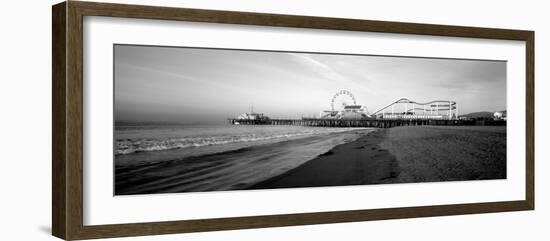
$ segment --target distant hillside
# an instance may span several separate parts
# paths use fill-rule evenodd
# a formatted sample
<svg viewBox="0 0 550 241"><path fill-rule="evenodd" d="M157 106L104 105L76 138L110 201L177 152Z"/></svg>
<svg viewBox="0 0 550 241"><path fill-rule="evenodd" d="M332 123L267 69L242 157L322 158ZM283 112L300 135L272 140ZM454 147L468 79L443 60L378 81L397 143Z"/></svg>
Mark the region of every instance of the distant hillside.
<svg viewBox="0 0 550 241"><path fill-rule="evenodd" d="M459 115L459 117L472 118L476 119L477 118L493 118L494 112L490 112L485 111L481 112L476 112L470 113L463 115Z"/></svg>

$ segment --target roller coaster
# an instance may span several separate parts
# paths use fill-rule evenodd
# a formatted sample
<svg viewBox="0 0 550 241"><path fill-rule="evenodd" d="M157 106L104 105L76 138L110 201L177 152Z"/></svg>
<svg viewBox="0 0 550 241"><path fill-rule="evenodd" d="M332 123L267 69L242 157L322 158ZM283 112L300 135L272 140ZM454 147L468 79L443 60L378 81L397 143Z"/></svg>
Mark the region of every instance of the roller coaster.
<svg viewBox="0 0 550 241"><path fill-rule="evenodd" d="M446 100L436 100L423 103L414 101L407 98L401 98L395 101L373 113L370 114L366 106L358 104L354 95L349 90L340 90L331 98L331 110L320 111L319 118L324 119L399 119L415 119L424 120L428 119L453 120L458 119L458 110L456 101Z"/></svg>
<svg viewBox="0 0 550 241"><path fill-rule="evenodd" d="M413 101L407 98L402 98L370 114L377 119L445 119L449 120L458 119L458 109L455 101L445 100L436 100L424 103Z"/></svg>

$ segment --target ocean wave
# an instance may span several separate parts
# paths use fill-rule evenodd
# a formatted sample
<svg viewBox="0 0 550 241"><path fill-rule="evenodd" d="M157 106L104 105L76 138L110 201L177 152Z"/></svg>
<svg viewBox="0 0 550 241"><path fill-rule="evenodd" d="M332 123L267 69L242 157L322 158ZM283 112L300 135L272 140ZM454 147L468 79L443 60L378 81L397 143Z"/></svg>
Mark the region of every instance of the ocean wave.
<svg viewBox="0 0 550 241"><path fill-rule="evenodd" d="M122 155L140 152L162 151L166 150L181 149L187 148L208 146L250 142L272 141L297 138L315 135L347 131L351 129L320 129L318 130L309 130L300 132L273 134L266 135L258 134L235 135L223 136L202 136L194 137L172 138L154 139L156 138L126 139L122 139L116 140L115 147L115 155Z"/></svg>

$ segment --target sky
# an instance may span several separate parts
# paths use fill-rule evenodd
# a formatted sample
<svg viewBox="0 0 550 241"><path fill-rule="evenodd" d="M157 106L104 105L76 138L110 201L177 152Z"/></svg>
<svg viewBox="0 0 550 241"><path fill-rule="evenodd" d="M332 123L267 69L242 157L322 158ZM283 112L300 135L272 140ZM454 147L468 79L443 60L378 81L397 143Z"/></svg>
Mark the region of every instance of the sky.
<svg viewBox="0 0 550 241"><path fill-rule="evenodd" d="M506 109L506 61L466 60L331 54L258 51L147 46L115 45L114 68L115 96L115 121L151 121L191 123L219 123L245 112L249 112L252 105L255 112L261 112L272 118L295 118L317 116L321 110L331 110L331 98L340 90L348 90L355 96L357 104L365 106L372 113L398 99L405 97L418 102L427 102L433 100L445 100L456 101L460 114L482 111L497 111Z"/></svg>

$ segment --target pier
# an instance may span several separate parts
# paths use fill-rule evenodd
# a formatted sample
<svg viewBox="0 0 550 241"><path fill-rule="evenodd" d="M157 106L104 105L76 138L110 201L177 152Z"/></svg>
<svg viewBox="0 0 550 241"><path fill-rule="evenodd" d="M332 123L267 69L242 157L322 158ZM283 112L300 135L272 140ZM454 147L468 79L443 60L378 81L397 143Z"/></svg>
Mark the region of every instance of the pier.
<svg viewBox="0 0 550 241"><path fill-rule="evenodd" d="M506 125L506 121L494 120L471 120L449 119L348 119L332 119L310 118L304 118L300 119L265 119L261 120L233 119L228 119L229 123L235 125L288 125L297 126L320 127L364 127L387 128L402 126L420 126L424 125L439 126L459 126L464 125L475 126L473 125L482 126L494 126L499 125L501 126Z"/></svg>
<svg viewBox="0 0 550 241"><path fill-rule="evenodd" d="M419 102L406 98L401 98L370 114L365 106L357 104L356 98L350 91L344 90L340 90L331 99L331 109L327 110L321 111L318 118L284 119L272 119L262 113L255 113L251 107L251 112L242 114L235 118L228 119L229 123L233 125L280 125L297 126L320 127L364 127L387 128L402 126L506 126L505 111L495 113L494 117L473 118L463 117L459 117L457 102L450 100L434 100L426 102ZM337 99L347 97L347 100L341 104L337 104Z"/></svg>

